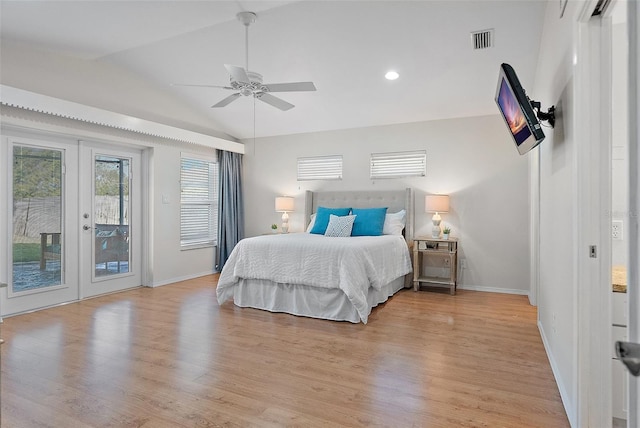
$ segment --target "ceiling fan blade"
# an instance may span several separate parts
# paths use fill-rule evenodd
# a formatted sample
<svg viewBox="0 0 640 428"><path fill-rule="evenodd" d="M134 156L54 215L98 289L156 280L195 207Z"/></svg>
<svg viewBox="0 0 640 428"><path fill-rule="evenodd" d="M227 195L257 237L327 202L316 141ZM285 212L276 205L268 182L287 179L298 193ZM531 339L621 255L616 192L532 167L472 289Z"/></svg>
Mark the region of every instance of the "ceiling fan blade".
<svg viewBox="0 0 640 428"><path fill-rule="evenodd" d="M313 82L294 82L290 83L284 83L264 84L269 90L269 92L283 92L306 91L316 91L316 88Z"/></svg>
<svg viewBox="0 0 640 428"><path fill-rule="evenodd" d="M213 104L212 108L224 107L232 102L242 95L239 93L235 93L225 98L214 105Z"/></svg>
<svg viewBox="0 0 640 428"><path fill-rule="evenodd" d="M257 98L262 101L275 107L283 111L286 111L296 106L274 96L267 93L263 93L259 95L258 94Z"/></svg>
<svg viewBox="0 0 640 428"><path fill-rule="evenodd" d="M169 84L172 86L185 87L200 87L213 88L217 88L233 90L234 88L227 86L212 85L202 84L182 84L173 83Z"/></svg>
<svg viewBox="0 0 640 428"><path fill-rule="evenodd" d="M231 76L233 80L242 83L250 84L251 83L246 71L244 68L232 65L226 64L225 63L225 67Z"/></svg>

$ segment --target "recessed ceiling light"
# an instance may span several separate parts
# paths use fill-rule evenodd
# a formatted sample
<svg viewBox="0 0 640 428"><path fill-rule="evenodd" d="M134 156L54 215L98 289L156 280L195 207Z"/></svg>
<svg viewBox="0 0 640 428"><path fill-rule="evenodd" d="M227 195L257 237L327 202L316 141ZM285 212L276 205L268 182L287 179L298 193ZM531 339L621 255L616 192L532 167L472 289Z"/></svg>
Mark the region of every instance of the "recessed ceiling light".
<svg viewBox="0 0 640 428"><path fill-rule="evenodd" d="M399 74L395 71L390 71L385 74L385 78L388 80L396 80L399 76Z"/></svg>

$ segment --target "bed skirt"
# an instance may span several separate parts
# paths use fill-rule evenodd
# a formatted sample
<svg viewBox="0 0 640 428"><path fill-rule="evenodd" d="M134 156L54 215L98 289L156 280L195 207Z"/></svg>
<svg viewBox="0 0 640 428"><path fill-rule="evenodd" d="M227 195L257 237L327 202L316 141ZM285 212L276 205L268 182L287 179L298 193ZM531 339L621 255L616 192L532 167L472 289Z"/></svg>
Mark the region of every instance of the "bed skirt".
<svg viewBox="0 0 640 428"><path fill-rule="evenodd" d="M282 312L300 316L338 321L348 321L354 323L363 321L353 305L341 289L337 288L333 289L320 288L306 285L276 283L266 280L241 279L235 286L225 289L218 301L232 300L238 307L247 307L266 310L272 312ZM406 277L402 276L377 290L372 287L368 289L367 301L370 313L372 308L388 300L388 298L404 287Z"/></svg>

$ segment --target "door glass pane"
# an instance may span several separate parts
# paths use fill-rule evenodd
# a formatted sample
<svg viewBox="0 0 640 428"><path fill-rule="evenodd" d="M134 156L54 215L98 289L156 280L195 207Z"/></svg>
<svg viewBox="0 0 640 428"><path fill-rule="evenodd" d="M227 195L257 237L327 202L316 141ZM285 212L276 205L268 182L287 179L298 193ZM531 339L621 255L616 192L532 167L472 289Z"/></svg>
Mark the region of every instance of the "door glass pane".
<svg viewBox="0 0 640 428"><path fill-rule="evenodd" d="M126 158L120 158L105 156L96 156L95 161L94 193L95 249L95 277L101 277L130 272L130 246L131 232L129 227L130 201L130 160Z"/></svg>
<svg viewBox="0 0 640 428"><path fill-rule="evenodd" d="M62 234L62 151L20 146L13 146L13 226L12 249L13 258L12 275L12 292L17 293L62 284L62 264L64 249Z"/></svg>

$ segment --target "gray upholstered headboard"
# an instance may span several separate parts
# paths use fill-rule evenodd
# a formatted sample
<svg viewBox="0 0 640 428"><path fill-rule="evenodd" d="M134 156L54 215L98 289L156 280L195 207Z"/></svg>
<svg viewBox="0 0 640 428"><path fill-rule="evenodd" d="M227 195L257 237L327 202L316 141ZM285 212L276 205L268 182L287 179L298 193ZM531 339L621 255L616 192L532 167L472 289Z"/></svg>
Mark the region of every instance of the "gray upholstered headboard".
<svg viewBox="0 0 640 428"><path fill-rule="evenodd" d="M316 213L318 206L331 207L344 207L365 208L388 207L388 212L393 213L405 208L407 215L404 235L408 243L413 242L414 228L414 196L413 189L407 187L407 189L395 191L342 191L318 192L306 191L305 210L305 229L309 223L311 214Z"/></svg>

